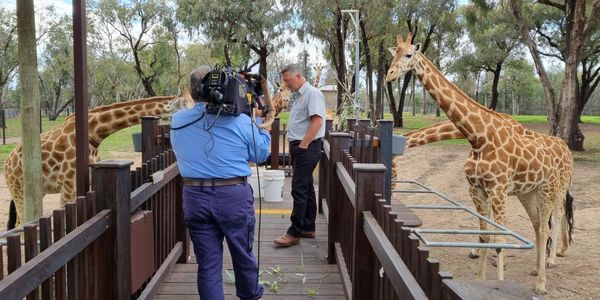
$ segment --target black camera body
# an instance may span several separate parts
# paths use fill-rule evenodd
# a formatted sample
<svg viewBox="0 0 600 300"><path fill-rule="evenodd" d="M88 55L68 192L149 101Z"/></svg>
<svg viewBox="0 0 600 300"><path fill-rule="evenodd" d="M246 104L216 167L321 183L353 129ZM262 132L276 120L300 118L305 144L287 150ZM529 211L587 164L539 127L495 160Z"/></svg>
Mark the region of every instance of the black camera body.
<svg viewBox="0 0 600 300"><path fill-rule="evenodd" d="M206 108L208 114L214 114L232 116L239 116L242 112L251 116L251 104L248 99L246 81L236 72L229 68L213 69L206 75L200 84L196 87L196 91L200 98L209 100Z"/></svg>

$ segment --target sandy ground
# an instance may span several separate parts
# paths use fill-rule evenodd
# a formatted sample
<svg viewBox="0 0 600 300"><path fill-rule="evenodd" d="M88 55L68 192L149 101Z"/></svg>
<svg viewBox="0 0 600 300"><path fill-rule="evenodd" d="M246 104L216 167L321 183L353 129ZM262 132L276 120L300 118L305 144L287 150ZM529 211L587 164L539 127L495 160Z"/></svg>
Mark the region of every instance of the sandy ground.
<svg viewBox="0 0 600 300"><path fill-rule="evenodd" d="M548 294L544 299L599 299L600 291L600 221L600 163L576 162L571 192L574 197L575 217L575 227L573 235L573 243L564 258L557 258L557 266L547 270L547 286ZM405 155L396 158L398 169L398 179L408 179L415 180L458 201L468 207L475 208L469 196L463 166L469 150L468 146L430 144L406 150ZM478 261L466 257L470 249L452 248L433 248L431 254L441 261L441 268L452 273L456 279L475 279ZM507 252L505 278L517 281L527 288L533 288L536 277L529 275L535 261L535 250L510 250ZM479 226L476 219L463 213L434 210L422 211L416 212L424 221L424 227L433 228L475 229ZM508 204L507 227L534 241L534 232L530 220L517 197L509 197ZM394 194L394 201L401 201L406 204L443 204L445 201L417 194L407 195ZM462 238L454 236L433 236L431 239L451 241L478 241L475 236ZM487 279L497 279L496 268L492 266L492 258L488 260ZM398 188L409 189L409 185L402 185Z"/></svg>

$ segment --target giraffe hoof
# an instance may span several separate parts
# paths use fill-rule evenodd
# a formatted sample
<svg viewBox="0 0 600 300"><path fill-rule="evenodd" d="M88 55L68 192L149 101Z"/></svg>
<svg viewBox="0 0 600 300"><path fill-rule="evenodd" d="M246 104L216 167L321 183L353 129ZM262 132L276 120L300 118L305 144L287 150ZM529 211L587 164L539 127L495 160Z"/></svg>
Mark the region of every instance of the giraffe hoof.
<svg viewBox="0 0 600 300"><path fill-rule="evenodd" d="M564 257L566 256L566 252L565 254L566 251L558 251L556 255L559 257Z"/></svg>
<svg viewBox="0 0 600 300"><path fill-rule="evenodd" d="M550 269L551 268L557 267L555 266L558 265L554 262L547 262L546 267Z"/></svg>
<svg viewBox="0 0 600 300"><path fill-rule="evenodd" d="M547 292L545 288L546 287L535 287L534 289L534 293L536 293L538 295L543 295L547 294Z"/></svg>
<svg viewBox="0 0 600 300"><path fill-rule="evenodd" d="M470 252L468 256L468 257L472 259L476 259L479 258L479 255L473 252Z"/></svg>
<svg viewBox="0 0 600 300"><path fill-rule="evenodd" d="M538 275L538 271L536 270L532 270L530 273L531 276L537 276Z"/></svg>

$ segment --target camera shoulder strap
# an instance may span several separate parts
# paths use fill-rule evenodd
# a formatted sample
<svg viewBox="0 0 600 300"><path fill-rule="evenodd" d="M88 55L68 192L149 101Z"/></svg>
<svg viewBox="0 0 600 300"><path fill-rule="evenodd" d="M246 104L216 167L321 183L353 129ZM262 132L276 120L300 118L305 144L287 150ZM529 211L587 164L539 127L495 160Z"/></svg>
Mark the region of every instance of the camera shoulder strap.
<svg viewBox="0 0 600 300"><path fill-rule="evenodd" d="M191 125L199 121L205 116L205 112L201 114L201 116L190 122L181 126L177 127L171 127L171 130L177 130L182 129Z"/></svg>

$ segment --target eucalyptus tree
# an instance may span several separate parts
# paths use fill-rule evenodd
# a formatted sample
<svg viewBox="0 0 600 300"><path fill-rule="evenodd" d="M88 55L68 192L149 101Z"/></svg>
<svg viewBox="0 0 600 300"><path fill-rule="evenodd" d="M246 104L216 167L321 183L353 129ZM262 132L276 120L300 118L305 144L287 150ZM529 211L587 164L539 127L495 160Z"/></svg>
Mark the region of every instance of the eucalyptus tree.
<svg viewBox="0 0 600 300"><path fill-rule="evenodd" d="M0 7L0 109L2 108L4 101L4 92L8 84L15 74L18 65L17 54L17 29L16 16L15 12L4 8L5 7Z"/></svg>
<svg viewBox="0 0 600 300"><path fill-rule="evenodd" d="M38 75L40 83L40 89L43 101L47 111L49 120L55 120L58 115L72 103L74 99L73 82L73 72L74 68L73 64L72 19L70 16L58 16L51 10L47 11L54 17L48 18L48 22L46 25L45 36L43 40L44 50L41 54L41 66Z"/></svg>
<svg viewBox="0 0 600 300"><path fill-rule="evenodd" d="M508 59L517 59L522 54L517 50L520 43L520 36L514 29L514 22L504 7L499 5L485 3L484 1L475 1L476 3L470 4L463 7L462 12L465 22L464 27L473 46L473 51L466 54L465 62L478 69L492 74L491 97L488 107L495 110L497 105L499 94L499 84L503 67Z"/></svg>
<svg viewBox="0 0 600 300"><path fill-rule="evenodd" d="M349 97L349 86L347 78L346 45L348 32L349 16L341 11L352 8L354 2L345 0L310 0L301 2L300 10L303 27L297 28L302 39L305 34L311 35L320 40L325 44L324 55L337 74L337 111L339 114L345 97Z"/></svg>
<svg viewBox="0 0 600 300"><path fill-rule="evenodd" d="M169 16L169 10L166 0L97 0L92 3L92 12L99 21L112 28L118 34L120 42L123 42L128 47L133 58L133 67L148 96L154 96L157 94L154 86L159 79L160 70L156 68L161 65L159 61L158 54L154 52L152 48L158 41L155 34L155 30L162 26L165 17Z"/></svg>
<svg viewBox="0 0 600 300"><path fill-rule="evenodd" d="M593 34L597 32L600 19L600 0L568 0L560 1L546 0L530 1L508 0L508 4L519 31L533 58L544 92L548 117L551 125L550 134L558 136L567 142L571 150L584 150L583 145L585 137L579 128L578 119L579 106L577 102L578 86L578 68L585 56L585 51ZM558 96L551 84L546 68L542 62L541 57L547 47L544 46L552 41L560 41L554 48L559 50L564 62L564 79L561 84ZM554 20L558 17L560 21L560 30L545 31L537 29L551 29L556 24L548 20ZM535 14L539 14L541 9L557 16L537 18ZM555 40L554 35L561 38Z"/></svg>
<svg viewBox="0 0 600 300"><path fill-rule="evenodd" d="M398 2L394 8L393 15L393 19L399 21L400 29L404 32L409 32L413 33L413 43L421 42L421 52L426 53L433 39L436 35L445 34L450 31L456 34L457 28L455 24L456 20L456 4L454 0L426 0L422 1L416 0ZM413 75L412 70L404 75L404 79L399 89L399 97L398 106L395 105L395 100L391 93L389 93L390 103L395 127L403 127L403 120L402 113L406 96L406 92Z"/></svg>
<svg viewBox="0 0 600 300"><path fill-rule="evenodd" d="M221 41L225 58L227 63L233 63L229 56L229 50L237 44L250 50L258 57L259 67L259 72L262 76L267 77L267 58L270 53L282 46L285 41L283 35L290 22L290 4L286 1L264 0L221 1L201 0L177 0L177 14L178 18L190 33L200 32L206 36L210 43Z"/></svg>
<svg viewBox="0 0 600 300"><path fill-rule="evenodd" d="M502 83L506 92L506 100L510 100L511 104L511 111L512 115L519 115L524 108L535 107L540 92L540 88L539 84L534 76L534 66L529 63L526 59L522 58L520 59L507 61L505 68Z"/></svg>

